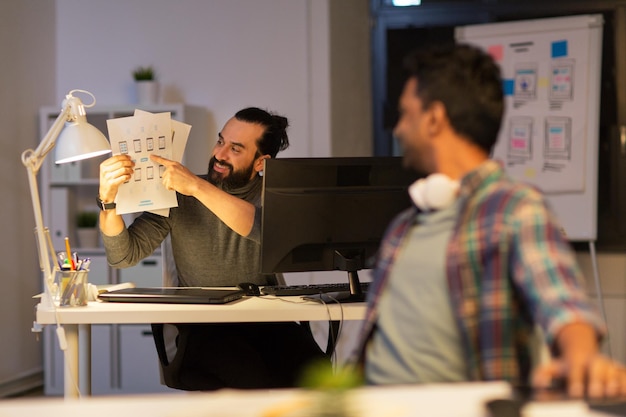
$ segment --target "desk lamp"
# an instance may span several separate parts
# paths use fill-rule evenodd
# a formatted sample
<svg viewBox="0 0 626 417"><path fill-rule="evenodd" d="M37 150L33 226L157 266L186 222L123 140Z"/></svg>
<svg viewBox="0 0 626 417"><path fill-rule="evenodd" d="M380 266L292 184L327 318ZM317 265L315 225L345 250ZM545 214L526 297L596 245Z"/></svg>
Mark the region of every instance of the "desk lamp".
<svg viewBox="0 0 626 417"><path fill-rule="evenodd" d="M85 109L95 105L95 97L90 92L82 90L72 90L66 96L62 104L62 110L36 149L28 149L23 152L21 159L28 172L29 184L35 219L39 261L43 274L43 286L44 290L41 302L44 307L52 307L53 303L50 289L54 279L54 264L56 258L47 229L43 225L43 218L36 176L45 158L58 142L55 162L59 164L71 162L94 157L111 152L110 144L104 135L96 128L87 122ZM90 105L84 105L79 97L74 97L72 93L83 93L89 95L93 100Z"/></svg>

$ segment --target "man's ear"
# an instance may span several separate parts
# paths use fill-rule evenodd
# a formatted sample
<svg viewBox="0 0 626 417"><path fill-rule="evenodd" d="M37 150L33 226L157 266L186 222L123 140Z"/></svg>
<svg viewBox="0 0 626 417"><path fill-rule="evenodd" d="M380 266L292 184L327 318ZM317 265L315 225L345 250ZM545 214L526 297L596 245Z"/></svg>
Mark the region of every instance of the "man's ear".
<svg viewBox="0 0 626 417"><path fill-rule="evenodd" d="M257 173L263 171L264 167L264 162L266 159L270 159L271 157L270 155L266 154L267 155L263 155L257 158L254 163L254 169Z"/></svg>
<svg viewBox="0 0 626 417"><path fill-rule="evenodd" d="M447 113L445 106L441 101L435 101L430 104L428 111L428 133L431 135L436 135L440 133L449 123Z"/></svg>

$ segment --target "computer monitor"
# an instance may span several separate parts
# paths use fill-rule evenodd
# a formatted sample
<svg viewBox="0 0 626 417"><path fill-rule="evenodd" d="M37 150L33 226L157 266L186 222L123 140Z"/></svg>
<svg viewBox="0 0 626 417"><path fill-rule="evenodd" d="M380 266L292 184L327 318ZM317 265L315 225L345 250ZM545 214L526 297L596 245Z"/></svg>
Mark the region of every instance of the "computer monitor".
<svg viewBox="0 0 626 417"><path fill-rule="evenodd" d="M364 300L358 276L358 270L372 268L382 236L393 217L411 204L406 188L420 176L403 167L400 157L344 157L340 158L283 158L266 160L263 179L261 250L261 274L314 271L346 271L351 293L340 294L340 302L356 302Z"/></svg>

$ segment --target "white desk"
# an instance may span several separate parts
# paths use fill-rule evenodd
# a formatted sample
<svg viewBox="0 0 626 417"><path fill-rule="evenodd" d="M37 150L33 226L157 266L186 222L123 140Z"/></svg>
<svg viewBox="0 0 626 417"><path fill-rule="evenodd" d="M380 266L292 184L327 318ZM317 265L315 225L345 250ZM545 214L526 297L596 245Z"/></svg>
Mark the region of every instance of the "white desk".
<svg viewBox="0 0 626 417"><path fill-rule="evenodd" d="M365 303L332 304L324 305L309 301L303 301L298 297L279 298L269 296L246 298L224 305L199 305L90 302L86 307L70 307L45 309L40 303L37 307L36 320L39 324L46 325L62 324L67 342L67 348L64 352L64 389L65 397L77 397L79 393L90 396L91 390L91 324L138 324L161 323L209 323L303 321L350 320L362 320L365 314ZM78 387L74 386L74 381L78 381Z"/></svg>
<svg viewBox="0 0 626 417"><path fill-rule="evenodd" d="M83 416L96 417L132 417L146 415L153 417L202 417L206 416L241 417L299 417L316 415L314 406L320 399L314 392L294 389L281 390L254 390L250 391L222 390L210 393L191 393L130 396L94 397L76 400L26 398L0 401L0 415L5 417L42 416L51 417ZM386 387L365 387L352 390L347 398L351 416L368 417L417 417L421 416L438 417L488 417L484 402L499 398L511 398L512 388L504 382L485 382ZM590 411L583 401L569 401L552 403L529 403L522 411L526 417L552 417L556 416L579 417L599 417L607 414Z"/></svg>
<svg viewBox="0 0 626 417"><path fill-rule="evenodd" d="M0 402L0 414L4 417L42 416L51 417L84 416L94 417L125 416L178 417L224 416L233 417L309 417L317 414L309 402L316 400L309 391L293 389L280 390L222 390L210 393L193 393L132 396L94 397L77 400L46 399L42 400L29 398ZM419 416L440 417L486 417L484 402L494 398L508 398L512 395L510 385L500 382L491 383L394 387L367 387L354 390L350 395L352 415L362 417L415 417Z"/></svg>

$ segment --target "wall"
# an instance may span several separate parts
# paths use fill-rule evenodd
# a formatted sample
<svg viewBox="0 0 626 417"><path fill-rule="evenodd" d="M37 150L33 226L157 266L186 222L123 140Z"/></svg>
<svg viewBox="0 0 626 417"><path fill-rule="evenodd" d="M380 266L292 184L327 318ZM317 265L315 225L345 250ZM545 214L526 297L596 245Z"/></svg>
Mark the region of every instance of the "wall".
<svg viewBox="0 0 626 417"><path fill-rule="evenodd" d="M34 218L25 168L21 162L21 152L27 148L34 148L37 143L37 109L43 103L51 102L54 98L55 59L54 50L54 2L37 0L0 1L0 108L0 125L2 125L0 161L0 228L2 235L0 246L3 260L0 264L0 279L2 283L2 291L0 297L0 327L3 333L0 339L0 397L37 383L41 376L41 344L30 330L34 319L34 306L37 302L31 297L40 292L40 276L34 240Z"/></svg>
<svg viewBox="0 0 626 417"><path fill-rule="evenodd" d="M168 102L182 102L203 107L208 111L209 129L213 134L200 146L203 162L191 163L205 171L208 151L216 137L216 132L235 111L244 106L253 105L270 109L288 115L294 126L290 132L295 139L289 152L296 154L308 153L308 147L303 135L307 128L307 109L300 105L308 90L307 46L308 6L304 1L271 1L257 2L244 0L207 2L190 0L183 2L137 0L130 2L117 0L104 2L96 1L59 0L57 10L58 29L57 34L57 96L73 88L86 88L95 94L99 103L116 104L136 102L130 71L138 65L154 65L161 87L161 98ZM75 50L81 51L81 60L71 62ZM115 30L109 30L114 22ZM73 42L64 42L71 37Z"/></svg>
<svg viewBox="0 0 626 417"><path fill-rule="evenodd" d="M369 10L361 0L330 1L330 35L333 41L330 46L331 92L344 92L337 94L332 94L330 104L332 116L331 122L332 140L332 156L369 156L373 154L371 63Z"/></svg>
<svg viewBox="0 0 626 417"><path fill-rule="evenodd" d="M135 102L131 70L138 65L154 65L162 90L161 99L170 102L182 102L206 108L209 121L210 138L196 138L207 141L200 156L191 155L193 168L205 170L210 146L216 138L217 130L240 108L251 105L267 108L286 115L291 121L290 136L292 145L282 156L330 156L330 115L328 103L329 83L328 7L326 2L299 0L222 0L212 1L186 0L182 3L162 0L106 1L57 0L57 96L75 88L83 88L94 92L99 103L114 104ZM80 51L80 59L73 58L75 51Z"/></svg>

